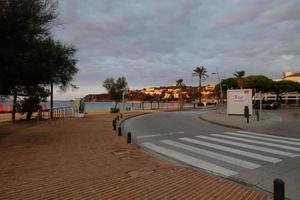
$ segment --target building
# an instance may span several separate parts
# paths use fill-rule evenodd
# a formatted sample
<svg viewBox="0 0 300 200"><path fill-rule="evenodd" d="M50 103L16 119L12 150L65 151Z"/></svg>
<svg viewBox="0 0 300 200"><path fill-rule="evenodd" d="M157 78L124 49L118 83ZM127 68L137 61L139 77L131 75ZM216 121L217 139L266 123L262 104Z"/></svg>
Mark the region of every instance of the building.
<svg viewBox="0 0 300 200"><path fill-rule="evenodd" d="M283 79L281 80L287 80L294 81L300 83L300 72L293 73L291 72L283 72Z"/></svg>

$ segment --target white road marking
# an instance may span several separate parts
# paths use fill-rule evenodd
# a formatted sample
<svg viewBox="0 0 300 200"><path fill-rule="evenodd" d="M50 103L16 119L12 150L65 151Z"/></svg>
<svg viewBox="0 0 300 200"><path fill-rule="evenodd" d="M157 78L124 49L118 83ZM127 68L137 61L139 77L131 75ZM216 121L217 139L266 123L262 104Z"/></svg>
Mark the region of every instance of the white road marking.
<svg viewBox="0 0 300 200"><path fill-rule="evenodd" d="M181 132L176 132L164 133L160 134L146 135L137 136L136 138L140 139L147 138L155 137L166 136L178 134L184 134L184 132L180 131Z"/></svg>
<svg viewBox="0 0 300 200"><path fill-rule="evenodd" d="M259 154L249 152L232 148L220 145L207 142L197 140L188 138L178 138L181 140L189 142L196 144L205 146L216 149L229 152L236 154L241 155L259 160L260 160L273 163L277 163L283 160L277 158L266 156Z"/></svg>
<svg viewBox="0 0 300 200"><path fill-rule="evenodd" d="M260 151L266 152L283 156L292 157L296 157L300 155L296 154L279 150L262 147L248 144L231 141L227 140L221 139L205 136L196 136L196 137L212 141L228 144L241 147L255 150Z"/></svg>
<svg viewBox="0 0 300 200"><path fill-rule="evenodd" d="M258 141L257 140L253 140L241 138L230 136L219 134L212 134L210 135L224 138L231 139L235 140L240 141L251 143L264 145L269 146L276 147L284 149L296 151L300 151L300 148L287 146L278 144L271 143Z"/></svg>
<svg viewBox="0 0 300 200"><path fill-rule="evenodd" d="M210 171L214 173L222 175L226 177L235 175L238 173L237 172L221 167L205 161L177 152L170 149L165 148L151 143L142 143L142 145L151 150L164 155L180 161L192 166Z"/></svg>
<svg viewBox="0 0 300 200"><path fill-rule="evenodd" d="M296 141L300 142L300 139L296 138L287 137L277 136L270 135L266 134L258 133L246 131L236 131L240 133L244 133L246 134L258 136L271 138L282 139L287 140Z"/></svg>
<svg viewBox="0 0 300 200"><path fill-rule="evenodd" d="M287 141L280 139L281 140L277 139L268 138L261 136L254 136L245 134L230 132L225 132L225 134L236 136L250 138L262 140L268 141L281 143L295 145L300 145L300 143L299 142Z"/></svg>
<svg viewBox="0 0 300 200"><path fill-rule="evenodd" d="M138 139L149 138L154 137L158 137L162 135L156 134L152 135L147 135L137 136Z"/></svg>
<svg viewBox="0 0 300 200"><path fill-rule="evenodd" d="M231 164L249 169L255 169L259 167L261 167L261 165L254 163L246 161L228 156L221 154L209 151L191 146L177 142L169 140L161 140L160 142L177 147L182 149L196 153L202 155L218 160L220 160Z"/></svg>

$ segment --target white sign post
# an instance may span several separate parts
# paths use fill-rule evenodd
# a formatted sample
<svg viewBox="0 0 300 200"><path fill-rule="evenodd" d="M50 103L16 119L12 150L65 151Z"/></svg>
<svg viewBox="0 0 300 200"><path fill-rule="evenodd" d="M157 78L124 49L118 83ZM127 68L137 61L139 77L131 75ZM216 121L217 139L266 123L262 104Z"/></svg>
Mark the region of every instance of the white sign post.
<svg viewBox="0 0 300 200"><path fill-rule="evenodd" d="M236 89L232 90L227 90L227 114L241 115L245 114L244 113L245 106L248 106L249 111L249 115L252 115L253 110L252 107L252 89Z"/></svg>

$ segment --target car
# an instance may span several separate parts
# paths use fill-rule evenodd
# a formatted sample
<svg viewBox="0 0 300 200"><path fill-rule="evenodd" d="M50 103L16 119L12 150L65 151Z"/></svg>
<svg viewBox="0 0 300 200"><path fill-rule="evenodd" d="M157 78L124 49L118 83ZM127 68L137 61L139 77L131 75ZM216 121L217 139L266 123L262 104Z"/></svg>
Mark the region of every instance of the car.
<svg viewBox="0 0 300 200"><path fill-rule="evenodd" d="M277 102L273 101L262 101L262 109L277 109L278 107L279 106ZM257 100L254 105L253 107L256 109L260 109L260 102L261 101Z"/></svg>

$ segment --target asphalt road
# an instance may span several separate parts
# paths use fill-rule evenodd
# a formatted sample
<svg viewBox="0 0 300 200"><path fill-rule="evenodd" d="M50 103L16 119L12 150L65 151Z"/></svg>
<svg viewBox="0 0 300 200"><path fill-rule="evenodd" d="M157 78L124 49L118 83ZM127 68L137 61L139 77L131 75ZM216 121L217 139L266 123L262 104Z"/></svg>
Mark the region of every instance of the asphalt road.
<svg viewBox="0 0 300 200"><path fill-rule="evenodd" d="M200 112L210 112L204 110L200 111L167 112L149 114L129 119L122 124L124 130L132 133L133 142L139 145L148 151L162 158L178 164L189 166L252 186L262 189L269 192L273 192L273 179L280 178L284 180L285 184L286 197L296 200L300 198L300 139L281 136L275 136L257 133L245 132L212 124L198 119Z"/></svg>

